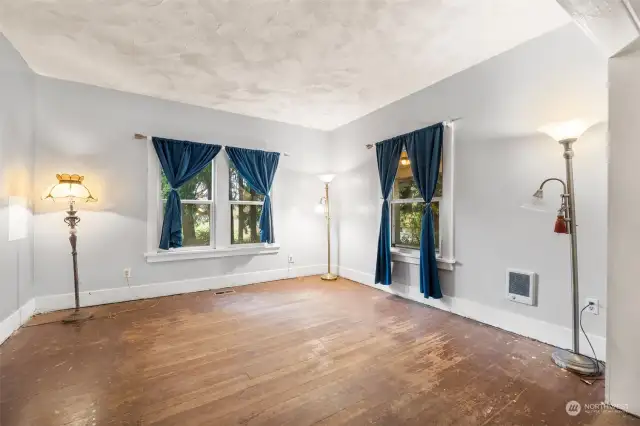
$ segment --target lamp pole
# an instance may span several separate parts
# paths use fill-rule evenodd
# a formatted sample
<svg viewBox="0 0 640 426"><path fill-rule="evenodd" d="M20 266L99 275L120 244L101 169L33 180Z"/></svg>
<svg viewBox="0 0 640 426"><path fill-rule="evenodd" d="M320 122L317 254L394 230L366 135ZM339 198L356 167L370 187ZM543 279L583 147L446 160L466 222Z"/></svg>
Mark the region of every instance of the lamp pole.
<svg viewBox="0 0 640 426"><path fill-rule="evenodd" d="M330 244L331 236L331 218L330 214L329 193L329 182L325 182L325 216L327 224L327 251L328 265L327 274L321 275L321 279L331 281L337 280L338 276L331 273L331 242Z"/></svg>
<svg viewBox="0 0 640 426"><path fill-rule="evenodd" d="M572 161L574 154L572 147L577 138L568 138L559 140L564 149L563 156L565 160L566 178L566 184L561 180L556 178L546 179L540 186L540 198L543 186L548 182L553 180L562 182L564 191L562 195L563 205L561 209L565 215L565 219L569 225L571 260L571 283L572 305L572 350L558 349L552 353L552 360L560 367L584 375L600 375L604 370L603 364L579 353L580 317L579 278L577 246L577 229L573 169Z"/></svg>
<svg viewBox="0 0 640 426"><path fill-rule="evenodd" d="M572 146L576 139L566 139L559 142L565 147L563 155L565 162L568 197L567 210L570 218L569 222L569 226L571 245L572 290L573 312L572 318L573 340L573 349L574 353L579 353L579 342L580 304L578 280L577 232L577 226L575 208L575 200L573 170L572 160L574 153Z"/></svg>
<svg viewBox="0 0 640 426"><path fill-rule="evenodd" d="M88 312L80 312L79 291L79 280L77 258L77 229L76 227L80 220L75 209L75 200L71 199L69 202L69 209L67 212L67 217L63 220L69 227L69 240L72 250L71 254L73 263L74 286L75 306L74 311L67 317L62 320L63 323L75 323L90 319L93 315Z"/></svg>

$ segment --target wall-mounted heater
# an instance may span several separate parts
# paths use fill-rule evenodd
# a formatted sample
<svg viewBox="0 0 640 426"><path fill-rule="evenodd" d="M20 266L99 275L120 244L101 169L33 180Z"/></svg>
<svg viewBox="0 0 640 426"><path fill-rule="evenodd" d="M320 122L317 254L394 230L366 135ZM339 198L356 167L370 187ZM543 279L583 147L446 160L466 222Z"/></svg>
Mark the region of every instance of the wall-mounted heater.
<svg viewBox="0 0 640 426"><path fill-rule="evenodd" d="M537 274L532 272L528 272L512 269L508 269L506 274L507 294L508 299L514 302L530 305L536 305L537 281Z"/></svg>

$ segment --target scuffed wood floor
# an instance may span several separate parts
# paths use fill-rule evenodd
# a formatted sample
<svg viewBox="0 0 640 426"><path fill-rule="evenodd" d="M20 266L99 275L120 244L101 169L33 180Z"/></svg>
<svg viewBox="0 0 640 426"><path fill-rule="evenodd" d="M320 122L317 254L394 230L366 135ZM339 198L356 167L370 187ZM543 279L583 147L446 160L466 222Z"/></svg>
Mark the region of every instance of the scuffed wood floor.
<svg viewBox="0 0 640 426"><path fill-rule="evenodd" d="M313 277L241 287L226 295L206 292L89 308L97 317L78 328L53 322L62 316L61 312L36 317L0 348L0 422L1 426L32 425L286 425L570 425L640 425L638 419L617 412L585 413L570 418L565 411L566 402L599 403L604 399L603 381L589 386L550 363L551 347L341 279L330 284Z"/></svg>

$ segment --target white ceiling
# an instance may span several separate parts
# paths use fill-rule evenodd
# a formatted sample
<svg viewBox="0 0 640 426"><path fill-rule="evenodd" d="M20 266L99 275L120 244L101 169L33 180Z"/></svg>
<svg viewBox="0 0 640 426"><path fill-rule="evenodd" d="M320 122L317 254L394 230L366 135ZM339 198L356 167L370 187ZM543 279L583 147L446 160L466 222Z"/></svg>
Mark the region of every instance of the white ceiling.
<svg viewBox="0 0 640 426"><path fill-rule="evenodd" d="M0 0L0 28L38 74L59 78L325 130L333 129L570 21L568 14L553 0L178 0Z"/></svg>
<svg viewBox="0 0 640 426"><path fill-rule="evenodd" d="M640 4L640 0L556 0L593 41L601 47L608 57L613 56L632 43L640 36L637 14L626 5Z"/></svg>

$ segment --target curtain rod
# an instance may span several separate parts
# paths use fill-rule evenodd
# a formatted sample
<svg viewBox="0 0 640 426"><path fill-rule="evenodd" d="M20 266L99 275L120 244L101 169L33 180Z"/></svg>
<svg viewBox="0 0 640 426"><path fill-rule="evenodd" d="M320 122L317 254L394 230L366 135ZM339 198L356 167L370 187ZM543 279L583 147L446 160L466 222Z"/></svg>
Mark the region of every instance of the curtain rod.
<svg viewBox="0 0 640 426"><path fill-rule="evenodd" d="M442 123L446 125L463 119L462 117L458 117L452 119L439 122L434 124ZM372 149L375 145L376 144L367 144L364 146L368 149ZM430 126L426 126L424 127L428 127ZM408 132L406 133L410 133L412 132ZM419 130L421 129L416 129Z"/></svg>
<svg viewBox="0 0 640 426"><path fill-rule="evenodd" d="M152 136L147 136L139 133L135 133L134 135L134 139L151 141ZM290 156L290 154L286 152L282 152L283 156L288 157ZM223 147L224 149L224 146Z"/></svg>

